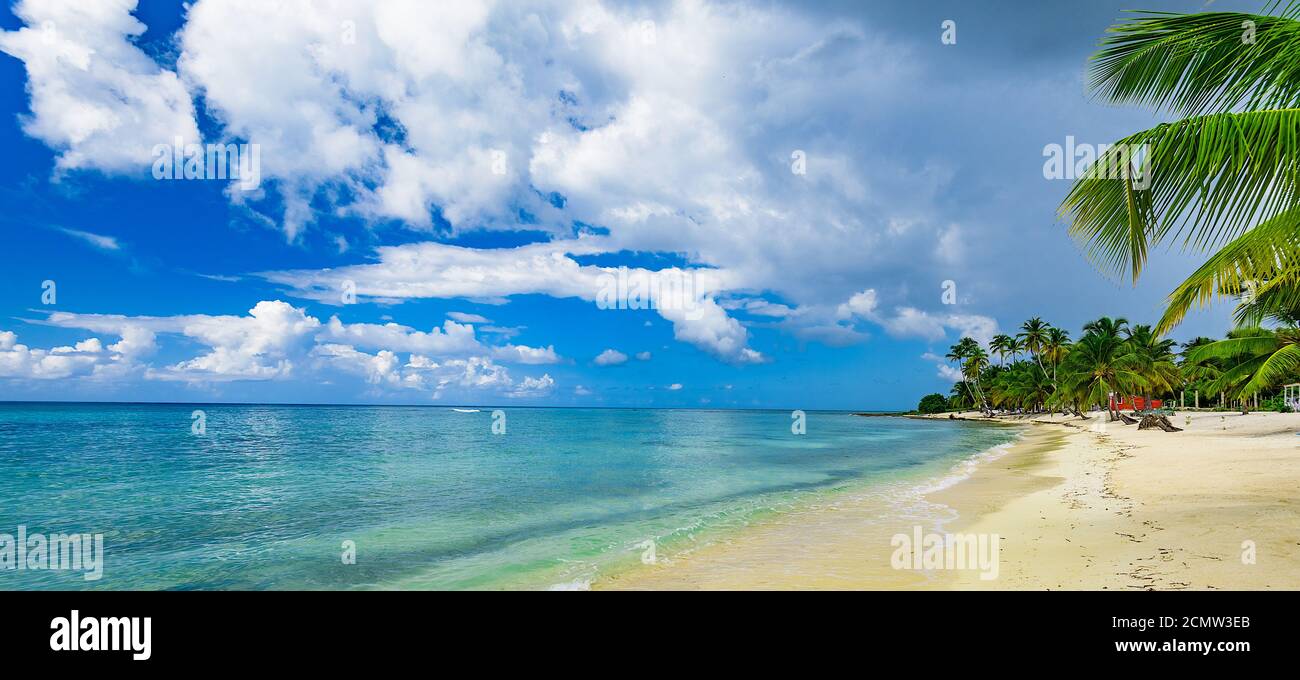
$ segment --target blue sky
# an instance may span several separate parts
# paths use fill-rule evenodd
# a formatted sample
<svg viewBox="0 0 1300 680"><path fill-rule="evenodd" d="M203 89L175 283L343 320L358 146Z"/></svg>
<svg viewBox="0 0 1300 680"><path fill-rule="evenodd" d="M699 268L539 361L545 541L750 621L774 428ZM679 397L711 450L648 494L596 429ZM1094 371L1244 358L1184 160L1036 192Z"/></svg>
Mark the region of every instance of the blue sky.
<svg viewBox="0 0 1300 680"><path fill-rule="evenodd" d="M1161 121L1161 113L1101 105L1084 91L1083 67L1101 35L1130 2L727 3L703 2L346 3L168 2L19 2L0 13L0 202L0 399L19 399L902 409L952 383L937 356L964 333L983 338L1037 316L1071 330L1104 313L1148 322L1196 258L1160 253L1137 287L1102 276L1078 251L1054 213L1070 182L1043 178L1044 148L1053 143L1105 144ZM158 147L191 144L256 144L256 187L225 179L157 179ZM634 275L689 282L697 292L683 309L601 309L601 289L622 266ZM1222 334L1229 318L1222 308L1194 315L1174 337ZM1147 2L1139 8L1197 12L1203 2ZM941 42L945 20L956 22L956 44ZM956 284L956 304L943 303L944 281ZM1259 9L1253 4L1220 1L1212 9Z"/></svg>

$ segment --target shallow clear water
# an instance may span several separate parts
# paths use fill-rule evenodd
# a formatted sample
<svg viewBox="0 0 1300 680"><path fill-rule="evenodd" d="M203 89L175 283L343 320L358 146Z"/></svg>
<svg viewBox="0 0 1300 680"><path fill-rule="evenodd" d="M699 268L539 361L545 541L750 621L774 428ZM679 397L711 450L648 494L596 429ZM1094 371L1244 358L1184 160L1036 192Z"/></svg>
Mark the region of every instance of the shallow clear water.
<svg viewBox="0 0 1300 680"><path fill-rule="evenodd" d="M661 556L705 542L769 515L851 489L934 479L964 459L1014 438L1008 429L970 423L858 417L845 413L808 412L806 435L792 435L790 411L507 409L505 434L493 435L491 409L470 413L430 407L35 404L0 403L0 534L15 534L20 524L30 532L104 534L104 578L90 583L74 572L0 570L0 589L54 588L167 589L534 588L584 584L603 573L637 563L649 539ZM206 435L191 433L191 412L197 408L206 412ZM356 542L356 564L343 564L343 541Z"/></svg>

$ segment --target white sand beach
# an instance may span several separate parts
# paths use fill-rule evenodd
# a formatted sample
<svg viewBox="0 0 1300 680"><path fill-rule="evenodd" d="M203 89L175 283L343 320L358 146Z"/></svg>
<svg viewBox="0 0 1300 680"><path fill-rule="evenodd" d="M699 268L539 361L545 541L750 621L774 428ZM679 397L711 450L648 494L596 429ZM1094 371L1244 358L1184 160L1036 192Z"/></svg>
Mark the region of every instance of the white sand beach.
<svg viewBox="0 0 1300 680"><path fill-rule="evenodd" d="M1007 454L981 465L967 480L928 495L925 500L950 508L956 519L941 526L944 532L999 535L998 577L987 581L974 570L901 570L890 567L891 535L909 531L916 518L887 516L891 510L870 499L796 512L750 528L727 541L661 565L646 566L596 582L595 588L642 589L1012 589L1039 590L1300 589L1300 414L1209 412L1180 412L1171 420L1185 431L1170 433L1105 422L1105 413L1093 413L1089 419L1061 416L999 417L998 421L1022 424L1028 432ZM957 417L983 419L977 412Z"/></svg>

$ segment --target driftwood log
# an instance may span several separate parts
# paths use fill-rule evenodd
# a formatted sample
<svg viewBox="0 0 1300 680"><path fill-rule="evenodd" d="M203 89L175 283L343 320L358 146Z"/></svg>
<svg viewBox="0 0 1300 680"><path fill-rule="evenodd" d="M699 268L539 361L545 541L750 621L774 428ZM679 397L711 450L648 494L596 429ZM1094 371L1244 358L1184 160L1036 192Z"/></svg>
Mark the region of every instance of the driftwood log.
<svg viewBox="0 0 1300 680"><path fill-rule="evenodd" d="M1138 426L1139 430L1158 428L1166 432L1178 432L1183 430L1173 425L1166 416L1153 414L1147 414L1142 419Z"/></svg>
<svg viewBox="0 0 1300 680"><path fill-rule="evenodd" d="M1139 421L1126 414L1120 413L1118 418L1126 425L1137 424ZM1138 429L1142 429L1141 427Z"/></svg>

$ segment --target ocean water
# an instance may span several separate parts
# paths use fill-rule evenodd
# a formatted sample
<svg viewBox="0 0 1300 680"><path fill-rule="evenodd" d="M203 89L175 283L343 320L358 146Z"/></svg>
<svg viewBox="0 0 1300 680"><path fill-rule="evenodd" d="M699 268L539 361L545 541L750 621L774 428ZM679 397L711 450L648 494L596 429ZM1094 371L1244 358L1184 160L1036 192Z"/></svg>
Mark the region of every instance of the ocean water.
<svg viewBox="0 0 1300 680"><path fill-rule="evenodd" d="M493 411L464 412L438 407L79 404L0 403L0 532L104 534L104 577L91 583L75 572L0 570L0 589L143 589L582 588L606 574L637 566L653 540L657 560L696 548L772 516L850 492L933 484L963 469L969 459L1015 438L1012 430L975 423L858 417L839 412L807 412L806 435L793 435L789 411L578 409L506 408L505 434L492 434ZM196 408L206 412L206 433L193 434L191 415ZM344 541L356 544L356 564L343 564Z"/></svg>

